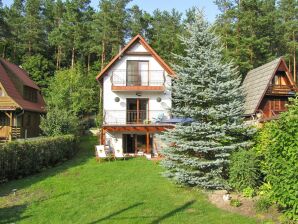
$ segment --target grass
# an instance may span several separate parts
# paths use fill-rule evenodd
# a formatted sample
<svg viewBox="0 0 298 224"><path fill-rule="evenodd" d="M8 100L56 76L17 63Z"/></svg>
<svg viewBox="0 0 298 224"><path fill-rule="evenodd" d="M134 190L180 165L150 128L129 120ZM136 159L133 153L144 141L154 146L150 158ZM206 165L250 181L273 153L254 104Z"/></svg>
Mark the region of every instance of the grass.
<svg viewBox="0 0 298 224"><path fill-rule="evenodd" d="M42 173L0 185L0 224L5 223L82 223L90 224L103 223L194 223L211 224L215 223L226 224L257 223L254 219L223 211L210 204L199 190L178 187L161 176L162 168L157 164L142 158L137 158L124 161L116 161L97 163L93 156L93 149L97 139L89 137L82 140L81 149L74 159L56 167L46 170ZM12 192L12 189L18 189L15 196Z"/></svg>

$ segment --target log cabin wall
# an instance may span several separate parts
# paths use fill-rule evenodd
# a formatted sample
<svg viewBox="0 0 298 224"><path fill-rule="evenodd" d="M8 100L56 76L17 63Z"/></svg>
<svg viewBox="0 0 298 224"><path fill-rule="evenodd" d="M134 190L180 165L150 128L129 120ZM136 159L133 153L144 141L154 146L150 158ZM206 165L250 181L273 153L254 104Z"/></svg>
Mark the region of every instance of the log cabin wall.
<svg viewBox="0 0 298 224"><path fill-rule="evenodd" d="M282 112L287 110L286 105L289 101L287 96L265 96L262 101L259 108L263 113L263 118L268 118L273 117L277 115Z"/></svg>
<svg viewBox="0 0 298 224"><path fill-rule="evenodd" d="M41 131L39 127L40 123L40 118L41 114L36 112L33 112L25 111L23 115L19 118L17 120L18 126L20 126L22 131L21 132L21 137L24 138L25 136L25 132L27 132L27 136L28 138L32 137L36 137L40 135Z"/></svg>

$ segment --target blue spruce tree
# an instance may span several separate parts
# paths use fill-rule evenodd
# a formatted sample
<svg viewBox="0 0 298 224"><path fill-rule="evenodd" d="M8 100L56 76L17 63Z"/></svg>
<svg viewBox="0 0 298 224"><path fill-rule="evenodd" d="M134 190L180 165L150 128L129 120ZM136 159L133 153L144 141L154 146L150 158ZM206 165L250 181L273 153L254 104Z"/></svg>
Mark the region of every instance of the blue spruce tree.
<svg viewBox="0 0 298 224"><path fill-rule="evenodd" d="M172 86L173 102L172 114L177 117L192 118L192 122L187 124L177 124L175 128L164 133L162 138L168 143L166 148L163 151L165 158L162 163L166 170L166 175L178 183L187 185L213 189L219 189L226 188L226 171L229 160L230 153L241 148L246 148L251 145L250 138L252 132L247 126L243 124L243 103L244 97L240 86L241 80L236 68L230 63L223 63L222 51L218 37L214 34L209 25L204 19L203 12L196 10L194 21L187 25L188 35L180 38L185 48L186 56L176 55L177 60L181 64L173 66L178 76Z"/></svg>

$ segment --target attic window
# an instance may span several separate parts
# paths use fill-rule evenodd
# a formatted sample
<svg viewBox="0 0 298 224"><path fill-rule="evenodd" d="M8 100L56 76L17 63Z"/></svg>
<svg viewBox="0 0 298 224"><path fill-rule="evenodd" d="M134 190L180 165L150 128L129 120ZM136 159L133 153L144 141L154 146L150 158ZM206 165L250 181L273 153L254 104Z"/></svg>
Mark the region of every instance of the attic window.
<svg viewBox="0 0 298 224"><path fill-rule="evenodd" d="M26 86L24 86L24 99L32 102L37 102L37 90L33 88Z"/></svg>
<svg viewBox="0 0 298 224"><path fill-rule="evenodd" d="M0 86L0 97L4 96L4 92Z"/></svg>

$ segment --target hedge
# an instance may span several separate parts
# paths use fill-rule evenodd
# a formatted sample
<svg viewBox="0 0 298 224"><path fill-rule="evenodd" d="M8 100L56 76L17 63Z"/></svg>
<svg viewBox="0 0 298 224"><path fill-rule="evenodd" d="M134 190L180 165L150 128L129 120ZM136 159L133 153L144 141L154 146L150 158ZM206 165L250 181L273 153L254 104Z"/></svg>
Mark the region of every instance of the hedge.
<svg viewBox="0 0 298 224"><path fill-rule="evenodd" d="M23 177L32 174L39 172L47 167L51 167L55 165L72 157L76 153L77 149L77 144L76 138L72 135L63 135L65 136L49 137L44 137L30 140L20 141L16 141L3 144L0 145L0 183L9 180Z"/></svg>
<svg viewBox="0 0 298 224"><path fill-rule="evenodd" d="M265 175L265 180L270 188L268 189L267 196L274 202L276 202L289 218L298 221L298 161L298 98L291 100L288 111L281 114L278 120L267 123L259 134L258 143L256 147L258 154L263 158L261 162L261 170Z"/></svg>

